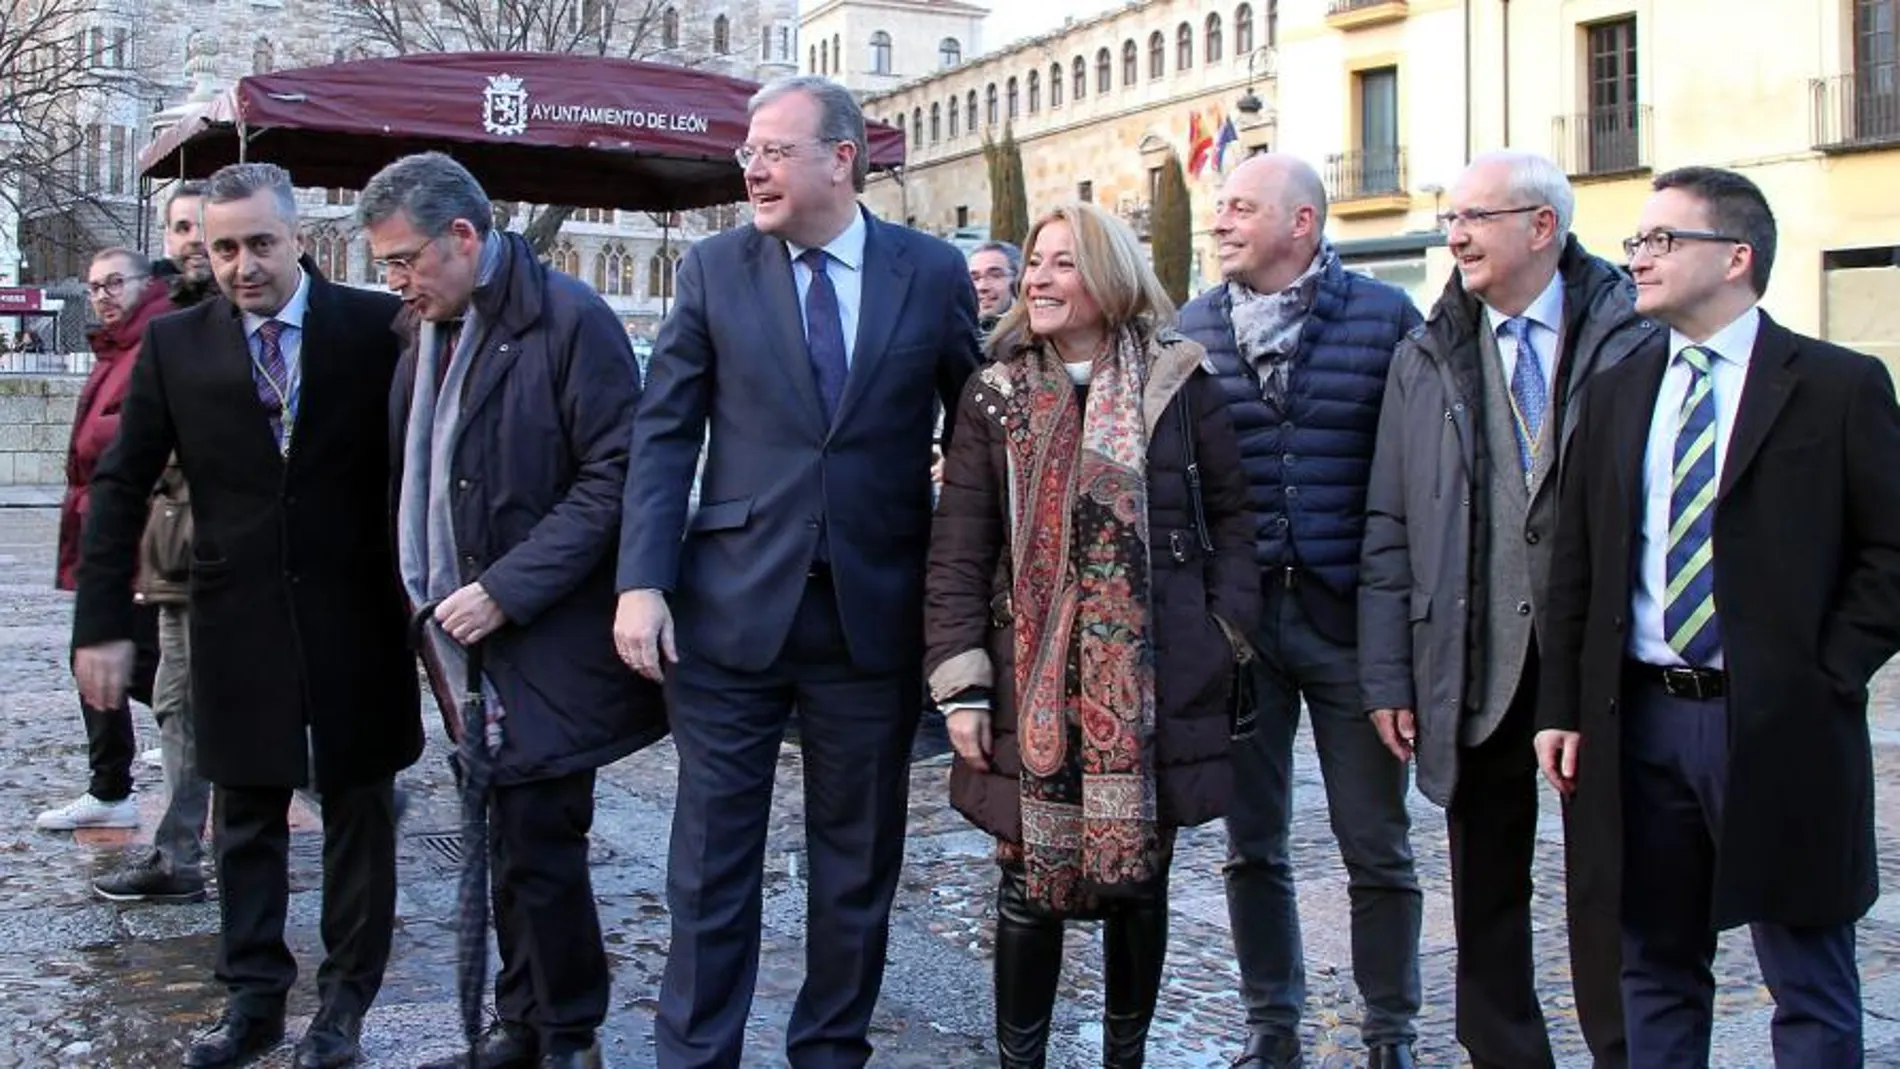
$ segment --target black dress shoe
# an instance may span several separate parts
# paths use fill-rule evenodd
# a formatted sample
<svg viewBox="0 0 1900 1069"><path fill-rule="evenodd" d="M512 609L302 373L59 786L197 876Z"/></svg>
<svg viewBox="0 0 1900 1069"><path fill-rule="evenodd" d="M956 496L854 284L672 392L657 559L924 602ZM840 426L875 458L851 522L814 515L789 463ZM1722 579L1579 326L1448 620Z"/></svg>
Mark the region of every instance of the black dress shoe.
<svg viewBox="0 0 1900 1069"><path fill-rule="evenodd" d="M1232 1069L1303 1069L1303 1054L1298 1037L1266 1033L1260 1033L1252 1036L1239 1059L1233 1063Z"/></svg>
<svg viewBox="0 0 1900 1069"><path fill-rule="evenodd" d="M284 1037L284 1021L281 1013L266 1017L249 1016L234 1008L227 1007L216 1025L195 1037L185 1052L182 1064L188 1069L208 1069L239 1064L277 1045Z"/></svg>
<svg viewBox="0 0 1900 1069"><path fill-rule="evenodd" d="M336 1069L353 1064L360 1057L361 1014L323 1009L316 1016L296 1047L294 1066L298 1069Z"/></svg>
<svg viewBox="0 0 1900 1069"><path fill-rule="evenodd" d="M535 1069L538 1053L538 1042L534 1031L526 1025L514 1022L495 1021L475 1044L476 1066L480 1069ZM466 1069L467 1061L465 1054L455 1055L427 1063L420 1069Z"/></svg>
<svg viewBox="0 0 1900 1069"><path fill-rule="evenodd" d="M538 1069L603 1069L603 1062L600 1048L597 1042L582 1051L546 1054L540 1061Z"/></svg>
<svg viewBox="0 0 1900 1069"><path fill-rule="evenodd" d="M1386 1044L1373 1047L1369 1052L1368 1069L1415 1069L1416 1065L1410 1044Z"/></svg>

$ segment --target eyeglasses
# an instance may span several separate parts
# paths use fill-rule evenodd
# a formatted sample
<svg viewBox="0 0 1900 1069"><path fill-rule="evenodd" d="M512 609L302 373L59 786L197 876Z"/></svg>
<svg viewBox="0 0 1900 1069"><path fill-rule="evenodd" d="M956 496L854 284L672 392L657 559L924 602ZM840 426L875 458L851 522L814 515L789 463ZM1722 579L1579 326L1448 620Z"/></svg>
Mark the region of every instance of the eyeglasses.
<svg viewBox="0 0 1900 1069"><path fill-rule="evenodd" d="M1438 214L1436 219L1448 229L1454 224L1462 223L1467 226L1476 226L1501 216L1534 212L1546 207L1548 205L1527 205L1509 208L1493 209L1476 208L1448 211Z"/></svg>
<svg viewBox="0 0 1900 1069"><path fill-rule="evenodd" d="M411 273L422 255L439 239L431 238L409 251L372 259L372 265L383 271L397 270L406 273Z"/></svg>
<svg viewBox="0 0 1900 1069"><path fill-rule="evenodd" d="M762 157L768 165L776 165L788 158L795 158L798 154L795 150L800 144L827 145L842 143L844 139L834 138L819 138L804 142L770 142L758 145L746 144L734 149L734 157L742 168L749 168L754 161Z"/></svg>
<svg viewBox="0 0 1900 1069"><path fill-rule="evenodd" d="M1695 230L1680 230L1665 228L1657 228L1623 240L1622 247L1627 257L1633 260L1639 251L1647 252L1652 258L1666 256L1673 252L1680 241L1712 241L1748 245L1744 239L1715 232Z"/></svg>
<svg viewBox="0 0 1900 1069"><path fill-rule="evenodd" d="M130 275L114 274L99 282L87 282L86 288L91 297L108 296L117 296L122 293L128 281L149 277L144 274L136 274Z"/></svg>

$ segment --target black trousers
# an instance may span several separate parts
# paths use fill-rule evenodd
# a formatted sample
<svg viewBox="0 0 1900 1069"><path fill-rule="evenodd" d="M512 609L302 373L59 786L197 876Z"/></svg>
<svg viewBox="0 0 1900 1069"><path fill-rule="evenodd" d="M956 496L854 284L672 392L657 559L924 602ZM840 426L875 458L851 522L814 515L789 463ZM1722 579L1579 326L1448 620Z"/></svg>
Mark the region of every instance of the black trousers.
<svg viewBox="0 0 1900 1069"><path fill-rule="evenodd" d="M81 702L82 716L88 740L89 792L100 801L117 802L129 797L133 788L132 768L136 755L135 731L129 705L122 703L117 709L98 709ZM140 604L134 608L133 619L136 658L128 690L130 697L150 705L159 657L157 627L158 611L156 606Z"/></svg>
<svg viewBox="0 0 1900 1069"><path fill-rule="evenodd" d="M568 1053L587 1049L607 1014L611 981L588 868L588 837L594 813L595 771L589 770L557 778L494 790L490 827L494 917L502 967L496 978L496 1003L501 1019L534 1028L544 1053Z"/></svg>
<svg viewBox="0 0 1900 1069"><path fill-rule="evenodd" d="M1554 1065L1546 1022L1540 1006L1532 944L1532 870L1537 840L1539 778L1533 745L1538 671L1533 650L1509 710L1492 735L1478 745L1461 749L1459 776L1448 818L1456 948L1456 1034L1477 1069L1535 1069ZM1598 1069L1617 1069L1626 1063L1619 988L1620 928L1615 917L1575 911L1569 917L1569 941L1574 989L1581 1027Z"/></svg>
<svg viewBox="0 0 1900 1069"><path fill-rule="evenodd" d="M396 895L395 818L392 778L324 790L321 806L323 826L321 929L326 955L316 975L322 1006L341 1012L366 1013L378 993L390 952ZM220 883L221 936L214 972L227 988L233 1008L256 1018L282 1015L285 996L297 976L296 962L283 938L288 899L288 809L293 791L288 788L220 788L214 805L216 860Z"/></svg>

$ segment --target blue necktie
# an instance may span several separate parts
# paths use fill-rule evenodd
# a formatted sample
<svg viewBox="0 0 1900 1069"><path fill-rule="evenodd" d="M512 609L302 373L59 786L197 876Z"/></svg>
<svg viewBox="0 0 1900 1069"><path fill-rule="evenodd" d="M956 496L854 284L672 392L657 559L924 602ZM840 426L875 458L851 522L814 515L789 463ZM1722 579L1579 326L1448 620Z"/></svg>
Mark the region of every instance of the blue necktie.
<svg viewBox="0 0 1900 1069"><path fill-rule="evenodd" d="M1670 525L1665 566L1664 631L1667 644L1691 666L1709 665L1721 649L1713 586L1713 505L1716 492L1716 405L1710 373L1712 354L1708 350L1691 346L1677 356L1692 374L1683 406L1673 452Z"/></svg>
<svg viewBox="0 0 1900 1069"><path fill-rule="evenodd" d="M1538 454L1542 425L1548 404L1549 390L1539 360L1529 340L1529 321L1521 317L1513 317L1498 326L1498 338L1513 340L1515 347L1515 364L1510 386L1514 409L1513 420L1517 436L1522 474L1528 483L1532 476Z"/></svg>
<svg viewBox="0 0 1900 1069"><path fill-rule="evenodd" d="M269 318L254 331L258 342L258 354L253 363L254 381L259 401L266 413L274 439L281 453L286 448L285 421L287 416L295 417L289 410L290 392L289 371L281 345L281 334L286 324Z"/></svg>
<svg viewBox="0 0 1900 1069"><path fill-rule="evenodd" d="M808 351L815 381L828 424L835 417L847 374L846 348L839 303L834 285L826 273L828 254L822 249L808 249L798 258L812 272L805 303Z"/></svg>

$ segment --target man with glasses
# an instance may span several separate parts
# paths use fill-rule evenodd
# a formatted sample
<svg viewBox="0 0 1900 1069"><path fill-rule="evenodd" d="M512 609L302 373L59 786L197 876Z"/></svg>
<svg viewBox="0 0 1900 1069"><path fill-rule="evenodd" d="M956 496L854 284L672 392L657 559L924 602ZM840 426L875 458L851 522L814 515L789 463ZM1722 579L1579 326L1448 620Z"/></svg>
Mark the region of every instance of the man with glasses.
<svg viewBox="0 0 1900 1069"><path fill-rule="evenodd" d="M1019 248L1009 242L987 241L975 248L968 256L969 277L977 295L978 327L984 342L988 339L1000 319L1013 303L1020 273L1022 256Z"/></svg>
<svg viewBox="0 0 1900 1069"><path fill-rule="evenodd" d="M1571 801L1571 879L1622 903L1622 993L1632 1067L1708 1066L1716 932L1746 923L1775 1009L1771 1030L1776 1065L1849 1069L1865 1061L1854 927L1878 896L1867 686L1900 646L1900 419L1889 371L1876 359L1791 332L1758 309L1775 258L1776 222L1759 188L1737 173L1693 166L1657 176L1629 249L1639 311L1667 325L1667 351L1650 351L1603 376L1586 400L1565 474L1548 604L1547 657L1536 746L1543 773Z"/></svg>
<svg viewBox="0 0 1900 1069"><path fill-rule="evenodd" d="M639 377L627 334L605 300L583 283L547 267L522 236L493 229L490 198L467 170L445 154L425 153L393 161L365 185L356 209L369 243L407 309L396 326L409 343L397 371L391 422L398 561L410 606L435 605L423 657L440 704L459 722L469 646L483 645L491 744L494 923L502 959L494 991L498 1017L470 1061L459 1053L431 1067L599 1067L597 1034L609 1008L611 979L589 874L588 839L594 812L596 771L666 734L658 689L621 665L609 640L615 601L613 556Z"/></svg>
<svg viewBox="0 0 1900 1069"><path fill-rule="evenodd" d="M1614 265L1588 254L1569 231L1575 199L1565 174L1549 159L1520 151L1479 156L1458 179L1444 221L1457 270L1425 322L1395 354L1381 418L1368 498L1362 569L1360 632L1362 696L1383 742L1398 761L1416 760L1418 789L1447 812L1456 931L1456 1031L1477 1069L1537 1069L1555 1064L1536 985L1530 908L1538 816L1536 760L1532 744L1558 476L1580 394L1597 373L1662 342L1663 333L1636 313L1631 283ZM1570 947L1579 1018L1598 1069L1622 1065L1625 1057L1618 1003L1615 901L1569 899Z"/></svg>
<svg viewBox="0 0 1900 1069"><path fill-rule="evenodd" d="M667 878L672 937L654 1026L658 1069L734 1069L764 1056L743 1051L760 952L764 859L781 738L796 704L804 772L808 907L805 980L785 1032L791 1066L862 1067L872 1054L867 1033L883 976L892 903L904 849L910 750L920 711L924 569L930 528L932 407L953 408L977 362L974 295L962 256L946 242L873 218L856 202L868 169L863 115L849 90L821 77L794 77L769 84L751 99L748 141L739 149L755 222L697 243L680 264L678 298L657 339L633 434L619 558L620 601L613 637L630 667L666 685L680 768ZM707 454L698 509L689 515L688 494L703 441Z"/></svg>
<svg viewBox="0 0 1900 1069"><path fill-rule="evenodd" d="M82 531L91 510L91 482L104 455L116 437L127 392L147 323L173 308L162 285L150 285L151 266L143 253L115 246L95 254L88 271L87 294L100 325L88 335L95 363L79 396L66 461L66 490L61 504L56 577L58 589L76 590L81 556ZM140 820L133 797L132 766L137 752L131 712L123 699L103 705L81 698L82 714L88 738L89 788L75 799L37 814L34 826L45 831L64 831L87 827L136 828ZM148 605L138 605L131 616L136 655L130 693L143 702L151 702L158 659L157 612ZM181 899L192 900L203 897L202 882L194 889L184 887Z"/></svg>

